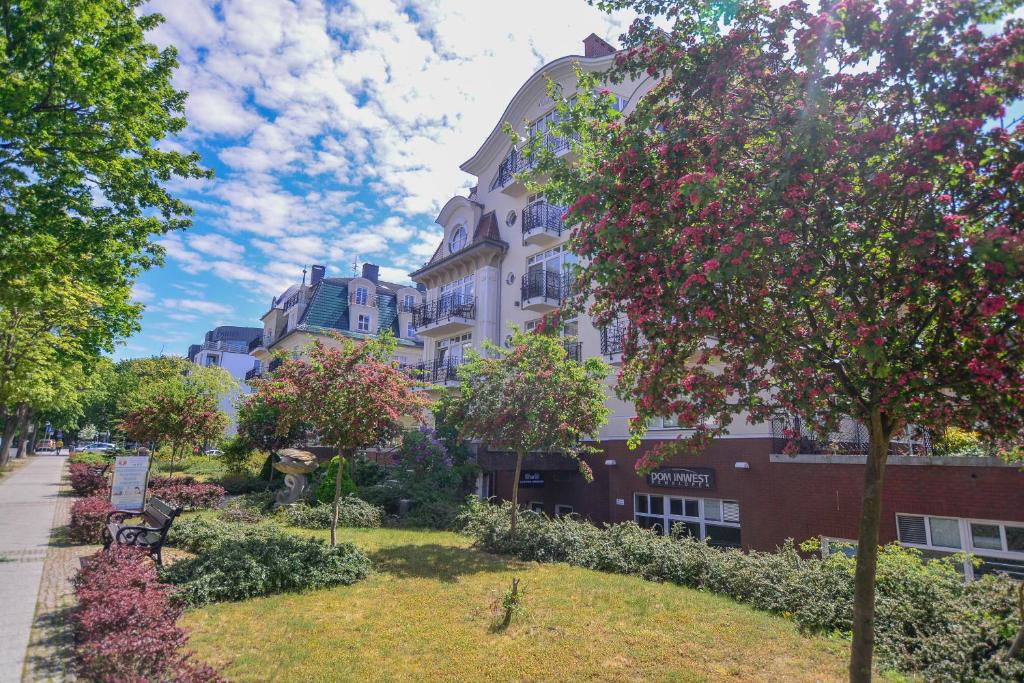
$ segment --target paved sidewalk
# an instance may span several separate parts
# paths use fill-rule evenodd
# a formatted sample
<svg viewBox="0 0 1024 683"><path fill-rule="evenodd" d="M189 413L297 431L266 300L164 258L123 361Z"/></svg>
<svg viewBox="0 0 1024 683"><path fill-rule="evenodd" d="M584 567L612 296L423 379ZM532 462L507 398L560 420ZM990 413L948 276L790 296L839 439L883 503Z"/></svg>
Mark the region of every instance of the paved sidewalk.
<svg viewBox="0 0 1024 683"><path fill-rule="evenodd" d="M0 559L0 642L0 683L19 683L22 679L22 671L36 608L36 602L59 495L61 476L66 458L55 456L34 456L22 467L0 481Z"/></svg>

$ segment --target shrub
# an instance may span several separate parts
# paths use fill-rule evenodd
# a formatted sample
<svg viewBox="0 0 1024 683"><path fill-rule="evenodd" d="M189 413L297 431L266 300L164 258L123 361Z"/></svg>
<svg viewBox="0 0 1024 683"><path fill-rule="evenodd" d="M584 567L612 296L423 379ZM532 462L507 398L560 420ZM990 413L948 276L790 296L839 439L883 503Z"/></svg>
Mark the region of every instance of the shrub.
<svg viewBox="0 0 1024 683"><path fill-rule="evenodd" d="M248 442L238 436L234 436L226 439L221 448L223 452L219 457L229 473L237 475L247 473L249 462L253 449Z"/></svg>
<svg viewBox="0 0 1024 683"><path fill-rule="evenodd" d="M387 513L392 514L397 514L399 507L399 502L404 496L402 490L395 486L384 484L359 489L357 495L366 502L381 508Z"/></svg>
<svg viewBox="0 0 1024 683"><path fill-rule="evenodd" d="M226 493L221 485L197 482L189 483L182 483L172 482L162 486L149 486L150 495L160 498L174 507L191 510L217 508L223 501ZM178 479L171 476L171 480Z"/></svg>
<svg viewBox="0 0 1024 683"><path fill-rule="evenodd" d="M382 525L383 510L366 502L355 496L350 495L339 499L339 526L363 528L378 528ZM288 524L299 527L315 529L326 529L331 527L333 512L333 504L308 505L300 503L288 506L284 510L285 518Z"/></svg>
<svg viewBox="0 0 1024 683"><path fill-rule="evenodd" d="M389 472L387 467L364 457L360 457L355 459L352 469L352 477L357 487L361 488L380 484L387 480L389 476Z"/></svg>
<svg viewBox="0 0 1024 683"><path fill-rule="evenodd" d="M72 505L69 532L70 540L75 543L86 544L96 544L101 543L108 513L115 510L106 497L93 496L78 500Z"/></svg>
<svg viewBox="0 0 1024 683"><path fill-rule="evenodd" d="M267 492L262 492L237 496L229 501L221 510L219 514L220 519L229 522L250 524L259 522L269 516L273 497Z"/></svg>
<svg viewBox="0 0 1024 683"><path fill-rule="evenodd" d="M112 458L100 452L85 452L79 451L69 457L69 464L84 464L101 467L111 462Z"/></svg>
<svg viewBox="0 0 1024 683"><path fill-rule="evenodd" d="M365 577L370 569L370 560L351 544L342 544L332 547L317 539L295 536L274 525L260 526L238 525L212 540L209 536L200 543L206 544L197 558L177 562L161 571L161 579L180 586L177 596L189 605L200 605L218 601L238 600L280 592L313 589L342 584L351 584Z"/></svg>
<svg viewBox="0 0 1024 683"><path fill-rule="evenodd" d="M493 506L471 498L459 519L478 545L493 552L510 554L524 560L564 562L588 568L643 577L723 594L762 610L789 615L804 631L849 634L852 628L853 577L855 560L837 552L825 560L803 558L790 543L773 553L717 549L687 537L662 537L629 522L598 528L588 523L564 518L552 520L542 515L523 515L516 533L510 534L508 503ZM1024 660L1006 661L1004 656L1019 625L1015 612L1014 581L1002 576L988 576L966 585L950 560L924 560L918 551L893 544L884 548L879 556L876 604L876 647L881 665L921 676L924 680L997 681L1022 680Z"/></svg>
<svg viewBox="0 0 1024 683"><path fill-rule="evenodd" d="M233 495L246 494L265 490L267 487L267 482L250 474L229 474L216 480L215 483L223 487L228 494Z"/></svg>
<svg viewBox="0 0 1024 683"><path fill-rule="evenodd" d="M73 463L69 465L69 471L70 485L75 494L79 496L89 496L107 487L108 482L105 476L98 471L94 465L82 463Z"/></svg>
<svg viewBox="0 0 1024 683"><path fill-rule="evenodd" d="M460 511L460 506L451 501L443 499L429 499L423 502L413 502L408 513L400 519L400 526L414 528L423 528L443 530L456 530Z"/></svg>
<svg viewBox="0 0 1024 683"><path fill-rule="evenodd" d="M145 554L137 549L116 547L96 554L86 562L74 580L78 602L72 621L75 639L75 662L78 675L84 680L113 683L123 681L221 681L220 677L209 666L191 663L182 651L187 639L185 631L174 625L183 609L172 601L169 587L158 582L155 567Z"/></svg>
<svg viewBox="0 0 1024 683"><path fill-rule="evenodd" d="M934 454L942 456L977 457L986 455L984 446L976 432L950 427L933 446Z"/></svg>
<svg viewBox="0 0 1024 683"><path fill-rule="evenodd" d="M318 486L316 493L316 499L321 503L333 503L335 495L336 479L339 467L339 457L335 456L330 462ZM356 486L351 476L351 463L345 459L341 459L344 464L341 487L341 496L346 497L357 492Z"/></svg>
<svg viewBox="0 0 1024 683"><path fill-rule="evenodd" d="M201 517L187 517L183 519L177 519L169 530L166 544L197 554L205 552L222 542L237 542L243 538L245 530L243 525L226 523Z"/></svg>

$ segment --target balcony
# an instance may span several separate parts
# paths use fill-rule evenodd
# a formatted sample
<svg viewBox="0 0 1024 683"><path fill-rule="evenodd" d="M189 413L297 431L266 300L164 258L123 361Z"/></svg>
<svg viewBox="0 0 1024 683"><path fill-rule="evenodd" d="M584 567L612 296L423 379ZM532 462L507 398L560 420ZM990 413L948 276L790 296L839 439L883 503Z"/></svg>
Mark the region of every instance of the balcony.
<svg viewBox="0 0 1024 683"><path fill-rule="evenodd" d="M567 359L577 362L577 363L582 362L581 342L577 341L564 341L563 345L566 351Z"/></svg>
<svg viewBox="0 0 1024 683"><path fill-rule="evenodd" d="M771 419L772 453L783 453L790 441L796 441L799 454L812 455L868 455L869 439L867 428L863 425L846 419L838 431L825 433L810 429L796 416L782 415ZM888 451L891 456L928 456L932 454L931 435L925 431L908 428L901 433L894 434L890 441Z"/></svg>
<svg viewBox="0 0 1024 683"><path fill-rule="evenodd" d="M614 363L620 362L624 346L626 327L625 323L617 320L613 323L600 329L600 334L601 354L606 357L609 362Z"/></svg>
<svg viewBox="0 0 1024 683"><path fill-rule="evenodd" d="M456 294L443 296L436 300L417 305L412 308L412 324L418 336L442 336L472 329L475 323L476 305L475 299L472 295Z"/></svg>
<svg viewBox="0 0 1024 683"><path fill-rule="evenodd" d="M489 190L499 189L504 193L511 196L520 196L525 193L527 188L517 175L534 167L534 157L522 150L513 148L499 164L498 172ZM549 133L543 133L543 140L542 145L555 155L561 155L572 152L572 141L579 142L579 137L575 135L571 137L562 137Z"/></svg>
<svg viewBox="0 0 1024 683"><path fill-rule="evenodd" d="M419 364L403 366L403 370L414 379L428 384L448 386L458 383L457 369L464 361L460 358L447 358L443 359L436 359Z"/></svg>
<svg viewBox="0 0 1024 683"><path fill-rule="evenodd" d="M523 310L542 311L548 311L559 307L569 293L570 280L568 275L557 271L535 270L526 273L522 278L521 291L521 306Z"/></svg>
<svg viewBox="0 0 1024 683"><path fill-rule="evenodd" d="M260 378L262 374L262 366L258 365L246 372L244 377L246 382L255 379Z"/></svg>
<svg viewBox="0 0 1024 683"><path fill-rule="evenodd" d="M561 237L563 230L563 220L564 208L550 204L542 200L527 205L522 214L522 224L523 244L528 245L532 244L542 246L554 243Z"/></svg>

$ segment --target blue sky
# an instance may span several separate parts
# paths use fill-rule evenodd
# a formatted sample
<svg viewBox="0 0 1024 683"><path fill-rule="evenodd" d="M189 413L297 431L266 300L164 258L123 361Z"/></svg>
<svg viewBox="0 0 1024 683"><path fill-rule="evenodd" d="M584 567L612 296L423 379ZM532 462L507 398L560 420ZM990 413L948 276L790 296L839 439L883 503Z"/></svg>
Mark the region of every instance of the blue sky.
<svg viewBox="0 0 1024 683"><path fill-rule="evenodd" d="M193 227L160 240L167 252L165 267L142 274L134 294L146 307L141 331L118 348L118 357L184 352L210 328L224 324L257 326L273 295L302 278L302 268L326 263L329 275L350 275L353 261L379 263L383 278L400 281L429 257L441 236L435 213L452 195L466 192L473 180L458 169L495 126L508 100L531 73L553 58L582 52L582 38L593 32L616 44L630 17L604 15L581 0L518 0L514 2L481 2L477 0L361 0L350 2L311 0L155 0L143 9L162 13L168 21L149 36L155 44L177 46L181 65L174 82L189 93L187 130L163 147L199 151L216 179L171 185L196 211Z"/></svg>

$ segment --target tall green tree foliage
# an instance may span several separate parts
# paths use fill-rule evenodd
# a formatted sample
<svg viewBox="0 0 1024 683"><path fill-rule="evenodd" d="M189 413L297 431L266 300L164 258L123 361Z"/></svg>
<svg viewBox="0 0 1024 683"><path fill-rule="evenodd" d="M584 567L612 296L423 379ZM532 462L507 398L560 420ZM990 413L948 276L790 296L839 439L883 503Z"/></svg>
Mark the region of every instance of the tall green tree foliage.
<svg viewBox="0 0 1024 683"><path fill-rule="evenodd" d="M442 398L440 410L463 438L479 440L486 448L511 451L515 456L511 518L512 530L516 527L519 483L523 461L527 453L555 453L577 458L583 453L597 450L587 441L595 441L608 416L604 381L607 367L598 359L592 357L581 364L568 358L563 338L544 333L524 333L515 329L509 349L488 344L485 355L473 354L458 370L459 388ZM593 473L582 459L579 467L589 482Z"/></svg>
<svg viewBox="0 0 1024 683"><path fill-rule="evenodd" d="M742 414L758 423L793 415L820 434L836 431L850 417L869 431L855 579L851 681L871 678L875 580L882 491L890 437L910 425L936 430L959 425L993 439L1021 443L1024 423L1024 124L1007 116L1007 107L1024 98L1024 21L1012 16L1020 2L950 0L795 3L776 8L751 0L720 4L689 0L606 0L597 4L607 9L633 8L648 15L632 25L610 77L648 76L659 81L626 119L602 117L609 110L585 83L567 125L581 133L580 163L572 168L540 152L541 172L552 173L547 196L569 205L567 222L577 225L574 244L585 263L583 275L598 323L622 321L626 329L619 393L637 405L636 435L652 416L673 416L696 429L692 440L648 453L637 462L642 472L683 447L699 449Z"/></svg>
<svg viewBox="0 0 1024 683"><path fill-rule="evenodd" d="M159 14L144 15L142 0L9 0L0 3L0 207L0 387L0 409L5 419L20 400L11 397L26 384L68 362L91 362L103 351L113 351L113 341L136 330L140 307L130 302L130 285L140 270L158 263L162 254L152 238L188 225L190 209L165 189L168 179L208 177L196 153L185 154L160 148L157 143L184 128L185 93L172 88L171 76L178 63L174 48L160 50L145 41L145 33L163 21Z"/></svg>

